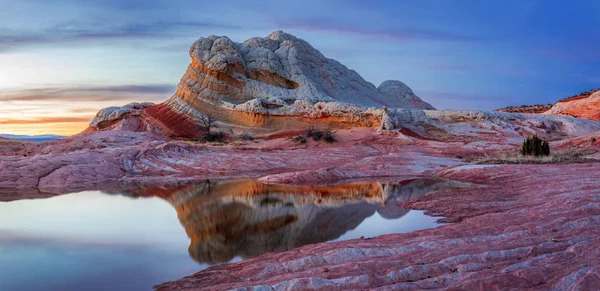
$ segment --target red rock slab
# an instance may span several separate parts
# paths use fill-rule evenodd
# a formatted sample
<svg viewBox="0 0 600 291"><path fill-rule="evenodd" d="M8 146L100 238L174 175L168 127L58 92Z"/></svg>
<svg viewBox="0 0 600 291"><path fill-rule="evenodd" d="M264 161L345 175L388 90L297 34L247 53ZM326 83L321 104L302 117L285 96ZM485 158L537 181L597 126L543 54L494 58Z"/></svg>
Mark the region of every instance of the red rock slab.
<svg viewBox="0 0 600 291"><path fill-rule="evenodd" d="M309 245L285 252L265 254L256 258L237 263L213 267L190 276L156 286L157 290L402 290L440 289L445 290L600 290L600 184L596 179L600 174L600 164L578 164L574 165L531 165L463 166L442 170L439 174L445 177L486 185L481 188L444 192L408 201L403 206L428 210L430 214L445 215L447 221L460 222L431 229L404 234L386 235L370 238Z"/></svg>

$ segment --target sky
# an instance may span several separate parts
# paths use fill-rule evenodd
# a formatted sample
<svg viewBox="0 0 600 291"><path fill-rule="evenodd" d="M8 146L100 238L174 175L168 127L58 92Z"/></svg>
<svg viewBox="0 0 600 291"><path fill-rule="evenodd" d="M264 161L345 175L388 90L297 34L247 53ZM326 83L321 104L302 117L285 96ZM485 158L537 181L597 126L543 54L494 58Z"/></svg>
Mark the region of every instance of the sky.
<svg viewBox="0 0 600 291"><path fill-rule="evenodd" d="M276 30L283 30L306 40L328 57L338 60L376 86L388 79L401 80L410 86L416 94L439 109L467 109L490 110L511 105L552 103L559 99L600 86L600 55L597 51L600 44L600 1L590 0L568 1L541 0L491 1L467 0L372 0L232 1L174 0L0 0L0 133L21 134L74 134L84 129L99 109L136 101L162 102L172 95L189 62L188 48L196 38L212 35L226 35L239 43L253 36L265 36Z"/></svg>

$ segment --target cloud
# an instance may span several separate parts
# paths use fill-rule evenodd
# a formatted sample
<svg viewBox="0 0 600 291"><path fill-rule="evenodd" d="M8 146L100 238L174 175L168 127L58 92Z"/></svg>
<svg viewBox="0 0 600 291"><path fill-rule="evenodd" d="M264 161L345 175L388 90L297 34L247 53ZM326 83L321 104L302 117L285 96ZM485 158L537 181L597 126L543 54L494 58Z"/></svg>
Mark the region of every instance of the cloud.
<svg viewBox="0 0 600 291"><path fill-rule="evenodd" d="M50 117L46 118L26 119L16 119L0 120L0 124L4 125L27 124L32 124L55 123L72 123L89 122L92 117L87 118L83 117Z"/></svg>
<svg viewBox="0 0 600 291"><path fill-rule="evenodd" d="M240 30L245 29L241 26L229 24L213 23L198 21L179 21L140 23L134 23L118 25L106 25L102 23L89 23L77 21L70 21L37 31L28 31L0 29L0 52L7 52L16 50L23 47L63 43L76 43L99 42L114 41L123 40L128 41L144 39L166 39L179 36L187 36L187 32L190 32L201 29L213 30L217 29L222 30Z"/></svg>
<svg viewBox="0 0 600 291"><path fill-rule="evenodd" d="M175 92L177 86L148 84L149 85L132 85L110 86L91 86L57 87L17 90L8 90L0 91L0 101L45 101L47 100L56 101L60 100L65 101L110 101L129 100L159 101L166 100L169 96Z"/></svg>

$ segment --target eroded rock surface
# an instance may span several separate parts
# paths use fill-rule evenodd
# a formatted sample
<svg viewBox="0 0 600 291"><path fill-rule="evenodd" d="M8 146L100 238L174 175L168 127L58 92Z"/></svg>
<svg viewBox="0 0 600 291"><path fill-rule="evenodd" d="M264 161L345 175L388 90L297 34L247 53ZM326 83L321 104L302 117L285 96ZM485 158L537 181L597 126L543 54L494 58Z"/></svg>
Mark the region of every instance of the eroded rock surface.
<svg viewBox="0 0 600 291"><path fill-rule="evenodd" d="M266 254L243 262L214 267L185 278L158 286L157 290L416 290L428 289L449 290L487 290L510 289L553 290L598 290L600 283L600 185L583 173L595 176L600 174L600 167L596 164L536 166L530 165L464 166L440 171L440 175L469 182L486 184L485 188L447 191L411 200L402 204L411 208L426 209L432 214L447 216L446 220L460 223L404 234L385 235L373 238L309 245L286 252Z"/></svg>

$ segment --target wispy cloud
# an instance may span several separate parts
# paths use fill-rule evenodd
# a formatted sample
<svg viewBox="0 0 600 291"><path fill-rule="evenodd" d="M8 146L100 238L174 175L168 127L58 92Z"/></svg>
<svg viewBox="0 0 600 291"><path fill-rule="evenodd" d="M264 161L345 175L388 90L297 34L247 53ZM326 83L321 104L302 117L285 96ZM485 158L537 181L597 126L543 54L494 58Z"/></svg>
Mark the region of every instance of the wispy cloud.
<svg viewBox="0 0 600 291"><path fill-rule="evenodd" d="M58 87L16 90L8 90L0 91L0 101L40 101L51 100L56 101L60 100L65 101L111 101L126 100L130 99L134 100L159 101L167 99L169 95L175 92L177 86L169 85L123 85L121 86L88 86L66 87Z"/></svg>
<svg viewBox="0 0 600 291"><path fill-rule="evenodd" d="M245 29L241 26L230 24L225 24L196 21L182 21L138 23L134 23L118 25L107 25L102 23L71 21L63 23L38 31L28 31L18 30L0 29L0 52L4 52L13 51L23 47L65 43L76 43L97 42L115 40L124 40L128 41L144 39L163 39L181 36L187 36L189 31L206 30L210 31L216 29L239 30Z"/></svg>
<svg viewBox="0 0 600 291"><path fill-rule="evenodd" d="M72 123L89 122L91 118L79 117L50 117L46 118L26 119L16 119L0 120L0 124L5 125L28 124L56 123Z"/></svg>

